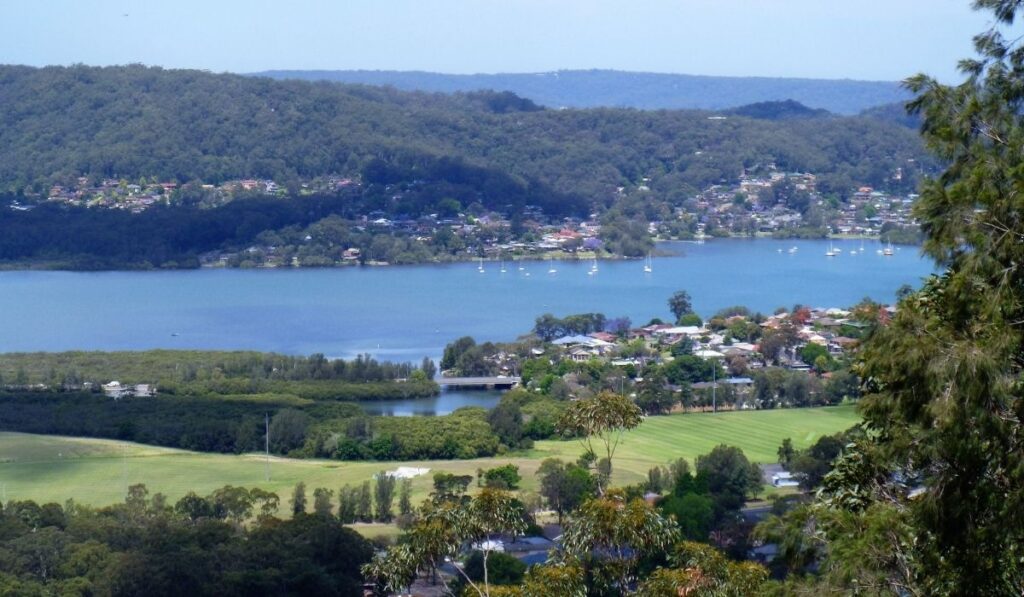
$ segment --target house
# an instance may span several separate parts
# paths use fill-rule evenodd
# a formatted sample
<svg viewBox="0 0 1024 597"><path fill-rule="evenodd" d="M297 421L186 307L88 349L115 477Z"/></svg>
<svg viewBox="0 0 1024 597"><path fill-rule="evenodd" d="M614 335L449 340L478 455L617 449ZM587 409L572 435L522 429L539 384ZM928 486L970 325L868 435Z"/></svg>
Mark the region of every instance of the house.
<svg viewBox="0 0 1024 597"><path fill-rule="evenodd" d="M137 397L153 397L156 393L156 389L155 385L149 384L136 384L132 390L133 395Z"/></svg>
<svg viewBox="0 0 1024 597"><path fill-rule="evenodd" d="M582 347L576 347L569 352L570 358L575 362L586 362L597 356L596 352Z"/></svg>
<svg viewBox="0 0 1024 597"><path fill-rule="evenodd" d="M105 395L111 398L118 399L129 395L130 391L127 387L122 385L120 382L115 380L105 384L102 387Z"/></svg>
<svg viewBox="0 0 1024 597"><path fill-rule="evenodd" d="M589 335L590 337L606 342L611 343L615 343L617 339L615 335L607 332L596 332Z"/></svg>

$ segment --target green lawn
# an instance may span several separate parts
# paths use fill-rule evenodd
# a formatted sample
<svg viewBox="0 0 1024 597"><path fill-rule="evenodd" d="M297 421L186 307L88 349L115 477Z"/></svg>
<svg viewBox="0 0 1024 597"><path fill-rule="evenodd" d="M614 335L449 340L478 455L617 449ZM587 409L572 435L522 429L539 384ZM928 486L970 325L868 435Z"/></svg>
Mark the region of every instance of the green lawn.
<svg viewBox="0 0 1024 597"><path fill-rule="evenodd" d="M545 457L577 458L581 451L579 442L542 441L531 451L503 457L458 461L424 461L397 463L271 459L267 481L267 462L263 456L203 454L108 440L0 433L0 498L63 502L70 497L84 504L103 505L122 500L128 484L145 483L152 492L160 492L175 501L191 489L203 495L223 485L258 486L278 492L286 503L293 485L303 480L309 489L321 486L335 489L347 483L360 483L379 471L393 468L401 464L467 474L508 462L517 464L524 479L523 490L536 489L535 471ZM649 468L683 456L691 460L721 443L739 446L754 462L774 462L776 450L783 438L791 437L796 447L806 447L819 436L845 430L860 420L852 405L828 408L676 415L648 418L641 426L625 435L616 457L615 483L626 484L641 480ZM414 480L414 503L426 497L432 483L428 475Z"/></svg>

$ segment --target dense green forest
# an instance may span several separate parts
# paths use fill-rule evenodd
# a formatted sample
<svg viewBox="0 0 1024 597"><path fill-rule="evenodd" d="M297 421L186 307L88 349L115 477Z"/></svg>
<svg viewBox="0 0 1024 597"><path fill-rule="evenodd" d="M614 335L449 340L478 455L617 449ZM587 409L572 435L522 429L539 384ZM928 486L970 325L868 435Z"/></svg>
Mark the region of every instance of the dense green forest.
<svg viewBox="0 0 1024 597"><path fill-rule="evenodd" d="M290 70L267 71L254 74L282 79L319 80L380 86L387 85L404 90L452 93L485 90L510 91L551 108L625 107L643 109L724 109L752 103L793 99L809 106L843 114L854 114L868 107L910 99L898 82L752 77L730 77L619 71L594 69L590 70L565 70L541 73L506 73L461 75L408 71L312 71Z"/></svg>
<svg viewBox="0 0 1024 597"><path fill-rule="evenodd" d="M373 547L355 531L344 527L336 517L298 514L284 521L276 517L281 498L263 490L226 486L205 497L190 493L174 504L160 494L150 495L144 485L132 485L123 503L95 509L76 504L72 498L63 504L8 500L0 510L0 595L35 597L54 595L148 595L152 596L301 595L349 596L362 594L360 565L371 560Z"/></svg>
<svg viewBox="0 0 1024 597"><path fill-rule="evenodd" d="M326 174L357 174L373 159L415 170L425 160L446 156L502 171L519 181L586 198L594 206L609 205L617 196L617 188L649 179L652 198L681 199L713 182L732 180L743 170L774 163L779 169L823 174L827 188L845 188L858 184L893 186L892 173L897 166L905 169L899 187L913 190L920 168L931 165L915 132L871 118L849 117L770 121L735 116L713 121L702 111L641 111L624 109L544 110L501 94L480 92L450 96L320 82L315 83L133 66L100 68L83 66L35 68L0 66L0 184L9 191L42 190L50 183L80 175L135 179L154 176L161 180L218 182L245 177L265 177L284 182Z"/></svg>
<svg viewBox="0 0 1024 597"><path fill-rule="evenodd" d="M446 95L320 82L314 83L141 67L0 67L0 230L0 267L41 267L82 270L198 267L203 254L232 253L231 266L262 265L266 256L242 253L248 246L273 247L278 265L338 265L346 248L358 249L358 262L410 263L464 259L484 246L523 237L528 217L548 222L600 213L609 252L641 256L649 250L646 229L629 230L630 219L661 220L708 185L734 182L743 171L764 174L774 169L815 173L818 189L835 203L862 184L907 193L937 164L925 154L918 136L907 126L878 117L839 117L792 102L767 102L722 115L700 111L642 111L623 109L548 110L506 91ZM40 203L54 185L74 190L86 179L177 183L168 207L161 201L141 213L42 202L29 210L18 204ZM416 234L415 220L429 216L450 217L462 212L474 217L498 212L512 224L466 237L448 233ZM210 191L200 186L247 178L274 179L283 191L273 196L244 193L228 202L208 202ZM414 223L403 229L365 227L367 214ZM345 176L360 183L337 187L321 183L329 176ZM321 181L315 189L302 187L313 179Z"/></svg>

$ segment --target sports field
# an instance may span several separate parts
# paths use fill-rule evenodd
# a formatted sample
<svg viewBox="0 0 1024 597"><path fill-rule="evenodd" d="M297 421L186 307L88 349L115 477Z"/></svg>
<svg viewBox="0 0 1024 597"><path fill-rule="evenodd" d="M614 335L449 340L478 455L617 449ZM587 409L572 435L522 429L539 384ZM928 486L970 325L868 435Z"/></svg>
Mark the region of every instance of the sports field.
<svg viewBox="0 0 1024 597"><path fill-rule="evenodd" d="M421 461L397 463L302 460L271 458L269 464L264 456L204 454L108 440L0 433L0 500L20 499L62 503L69 498L83 504L104 505L122 500L129 484L145 483L151 492L162 492L173 502L190 490L204 495L223 485L259 486L279 493L286 504L293 486L303 480L309 489L323 487L335 489L347 483L360 483L371 478L374 473L401 465L475 475L477 470L511 462L519 466L525 491L537 488L534 473L544 458L575 459L582 451L578 442L542 441L533 450L504 457L456 461ZM825 408L673 415L649 418L625 436L616 456L614 482L622 485L642 480L649 468L682 457L691 460L721 443L739 446L755 462L775 462L778 445L788 436L798 448L807 446L819 436L845 430L860 420L852 405ZM414 503L427 496L432 481L428 474L414 480Z"/></svg>

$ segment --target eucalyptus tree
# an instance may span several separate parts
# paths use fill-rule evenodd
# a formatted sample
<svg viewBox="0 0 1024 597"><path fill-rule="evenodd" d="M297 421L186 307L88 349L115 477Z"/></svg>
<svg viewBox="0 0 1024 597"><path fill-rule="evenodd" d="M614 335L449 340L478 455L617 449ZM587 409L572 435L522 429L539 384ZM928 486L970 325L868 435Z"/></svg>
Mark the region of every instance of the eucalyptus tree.
<svg viewBox="0 0 1024 597"><path fill-rule="evenodd" d="M591 581L610 591L626 593L637 579L637 565L642 557L664 553L679 539L679 531L674 521L659 515L651 506L641 499L627 500L621 490L613 490L604 496L587 501L573 515L562 536L561 550L555 558L556 562L583 565L591 570Z"/></svg>
<svg viewBox="0 0 1024 597"><path fill-rule="evenodd" d="M376 582L386 591L397 592L409 587L421 571L435 570L445 557L454 559L460 555L467 546L482 553L483 563L483 581L473 581L459 566L454 567L468 587L462 593L488 597L492 594L487 565L488 558L497 546L492 537L498 535L522 535L527 529L527 519L522 504L508 492L491 488L484 488L469 501L448 501L437 504L426 503L420 518L396 545L363 567L364 576Z"/></svg>
<svg viewBox="0 0 1024 597"><path fill-rule="evenodd" d="M572 402L565 410L558 421L557 428L560 434L577 437L584 448L586 456L596 457L595 439L603 450L607 465L607 472L610 476L613 457L625 431L639 426L643 419L642 411L629 398L610 392L602 392L593 397ZM607 483L607 479L603 479L599 488L602 493Z"/></svg>

